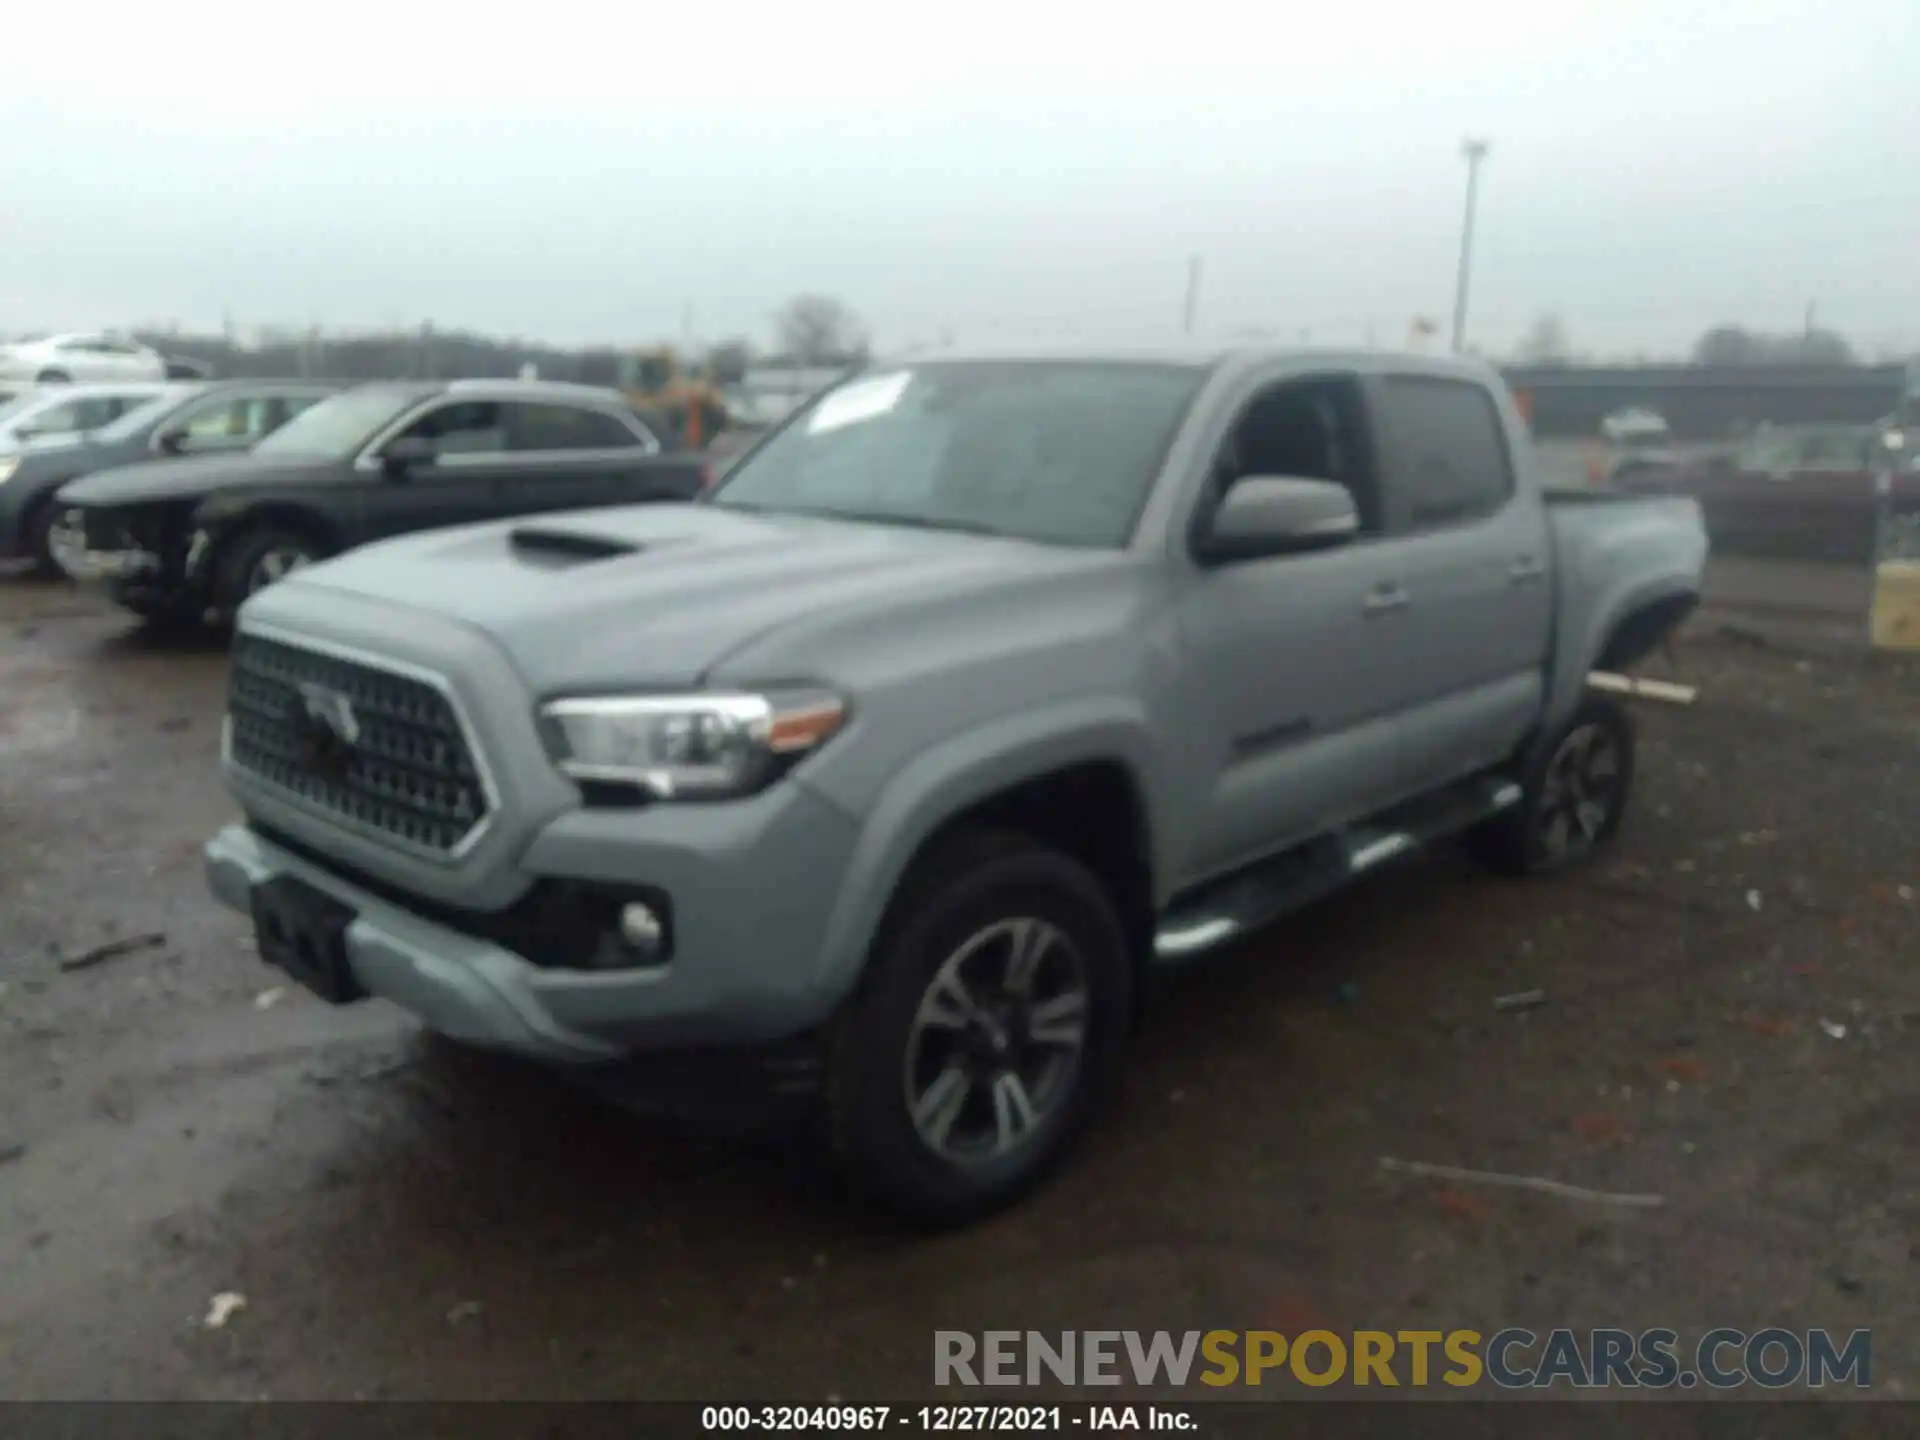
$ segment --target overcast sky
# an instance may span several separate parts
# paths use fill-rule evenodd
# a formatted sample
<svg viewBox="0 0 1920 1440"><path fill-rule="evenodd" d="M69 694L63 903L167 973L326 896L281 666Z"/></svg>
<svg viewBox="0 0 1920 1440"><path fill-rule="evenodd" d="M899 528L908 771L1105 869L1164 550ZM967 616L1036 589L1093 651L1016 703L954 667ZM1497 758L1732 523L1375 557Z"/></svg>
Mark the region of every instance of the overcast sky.
<svg viewBox="0 0 1920 1440"><path fill-rule="evenodd" d="M337 0L315 7L178 0L157 5L14 6L0 42L0 328L74 328L173 318L186 325L433 323L573 343L679 335L765 334L781 301L802 290L844 297L886 347L927 340L1150 340L1178 334L1189 255L1204 257L1198 331L1213 338L1257 331L1320 343L1401 342L1413 316L1450 316L1469 133L1493 142L1484 172L1469 335L1489 349L1507 348L1542 310L1559 312L1578 347L1611 353L1680 351L1715 320L1797 329L1807 306L1866 350L1920 343L1920 0L1310 0L1171 3L810 3L453 5Z"/></svg>

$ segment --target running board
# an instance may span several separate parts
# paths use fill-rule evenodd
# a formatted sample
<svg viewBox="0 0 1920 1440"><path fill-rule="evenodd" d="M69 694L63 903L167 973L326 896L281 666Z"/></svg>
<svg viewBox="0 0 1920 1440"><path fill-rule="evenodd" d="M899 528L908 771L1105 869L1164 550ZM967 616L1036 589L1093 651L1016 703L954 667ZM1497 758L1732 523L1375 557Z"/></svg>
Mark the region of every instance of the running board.
<svg viewBox="0 0 1920 1440"><path fill-rule="evenodd" d="M1392 810L1363 824L1302 845L1213 884L1175 904L1163 918L1155 936L1155 959L1162 963L1176 963L1210 951L1339 890L1364 873L1463 830L1519 803L1524 793L1519 785L1503 777L1480 776Z"/></svg>

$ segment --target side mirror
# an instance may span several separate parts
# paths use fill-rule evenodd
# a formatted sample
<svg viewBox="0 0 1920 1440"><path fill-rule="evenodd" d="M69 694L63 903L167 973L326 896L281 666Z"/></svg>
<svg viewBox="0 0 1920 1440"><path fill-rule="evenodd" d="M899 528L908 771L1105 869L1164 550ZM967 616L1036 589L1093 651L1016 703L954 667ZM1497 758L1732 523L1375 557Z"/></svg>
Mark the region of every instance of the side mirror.
<svg viewBox="0 0 1920 1440"><path fill-rule="evenodd" d="M157 444L160 451L170 455L179 455L185 451L189 439L188 432L183 429L170 429L161 432L157 438Z"/></svg>
<svg viewBox="0 0 1920 1440"><path fill-rule="evenodd" d="M1232 484L1195 547L1202 560L1218 563L1325 548L1347 543L1357 536L1360 526L1358 513L1348 488L1330 481L1288 476L1248 476Z"/></svg>
<svg viewBox="0 0 1920 1440"><path fill-rule="evenodd" d="M433 464L437 457L437 448L433 440L417 436L403 436L389 443L380 455L383 472L391 479L401 478L410 469Z"/></svg>

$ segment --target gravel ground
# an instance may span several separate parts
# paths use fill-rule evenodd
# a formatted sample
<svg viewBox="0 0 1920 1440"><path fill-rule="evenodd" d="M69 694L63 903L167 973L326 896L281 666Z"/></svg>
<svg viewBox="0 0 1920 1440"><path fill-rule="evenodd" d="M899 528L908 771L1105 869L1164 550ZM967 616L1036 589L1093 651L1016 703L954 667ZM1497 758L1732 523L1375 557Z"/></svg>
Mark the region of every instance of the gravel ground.
<svg viewBox="0 0 1920 1440"><path fill-rule="evenodd" d="M452 1056L389 1009L328 1010L261 966L241 923L204 897L196 847L231 811L213 775L224 661L218 647L162 648L73 591L0 581L0 1146L25 1146L0 1171L0 1395L33 1397L633 1397L905 1400L929 1392L933 1328L1307 1327L1872 1326L1878 1393L1920 1395L1920 675L1911 666L1736 638L1705 622L1679 647L1680 675L1704 687L1696 707L1644 709L1638 801L1614 851L1594 869L1551 881L1501 882L1446 854L1408 866L1272 932L1175 988L1142 1039L1121 1100L1054 1184L1017 1210L964 1234L907 1237L851 1207L818 1169L789 1154L665 1135L517 1065ZM1516 1172L1666 1199L1636 1211L1388 1174L1381 1156ZM59 958L148 933L155 946L73 972ZM222 1329L203 1326L211 1296L232 1290L247 1301ZM1544 1007L1496 1014L1494 996L1537 987Z"/></svg>

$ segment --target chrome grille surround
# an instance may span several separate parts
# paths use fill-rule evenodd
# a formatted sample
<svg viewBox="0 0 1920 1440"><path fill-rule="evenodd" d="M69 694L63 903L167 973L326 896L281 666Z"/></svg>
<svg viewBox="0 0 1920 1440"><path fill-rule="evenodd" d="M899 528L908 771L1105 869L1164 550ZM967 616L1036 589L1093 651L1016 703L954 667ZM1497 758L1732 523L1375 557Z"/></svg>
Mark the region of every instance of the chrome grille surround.
<svg viewBox="0 0 1920 1440"><path fill-rule="evenodd" d="M230 765L286 802L347 831L403 851L444 863L459 859L479 841L499 811L499 797L461 705L444 677L398 660L260 628L240 630L234 643L223 751ZM345 763L334 776L303 763L299 723L307 705L299 687L304 684L335 692L350 704L358 732Z"/></svg>

